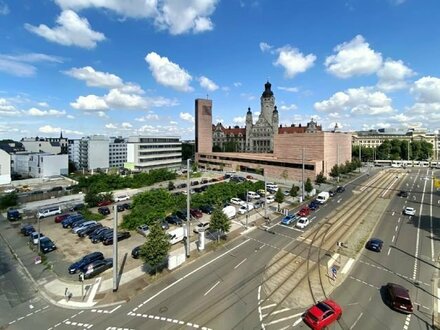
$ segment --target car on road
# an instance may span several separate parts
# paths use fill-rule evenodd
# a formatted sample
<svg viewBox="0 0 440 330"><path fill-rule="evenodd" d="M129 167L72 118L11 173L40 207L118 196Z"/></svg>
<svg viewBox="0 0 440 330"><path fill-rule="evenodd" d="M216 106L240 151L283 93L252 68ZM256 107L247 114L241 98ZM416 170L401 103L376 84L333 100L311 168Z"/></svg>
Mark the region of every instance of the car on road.
<svg viewBox="0 0 440 330"><path fill-rule="evenodd" d="M122 194L124 195L119 195L116 197L115 198L115 202L120 202L129 200L131 198L126 194Z"/></svg>
<svg viewBox="0 0 440 330"><path fill-rule="evenodd" d="M329 299L319 302L310 308L304 313L303 317L303 321L308 325L314 330L320 330L326 328L331 324L337 320L339 320L342 315L342 309L334 300Z"/></svg>
<svg viewBox="0 0 440 330"><path fill-rule="evenodd" d="M17 221L21 219L22 217L21 213L18 210L14 209L11 209L7 210L7 219L10 221Z"/></svg>
<svg viewBox="0 0 440 330"><path fill-rule="evenodd" d="M404 197L404 198L408 197L408 192L403 190L399 192L398 195L400 197Z"/></svg>
<svg viewBox="0 0 440 330"><path fill-rule="evenodd" d="M391 308L397 311L404 313L409 314L413 313L413 306L409 295L409 291L404 287L398 284L392 283L387 283L385 288L387 296L388 302Z"/></svg>
<svg viewBox="0 0 440 330"><path fill-rule="evenodd" d="M88 265L94 261L104 259L104 256L102 252L96 251L95 251L84 256L80 259L69 266L68 269L69 274L74 274L80 270L82 268Z"/></svg>
<svg viewBox="0 0 440 330"><path fill-rule="evenodd" d="M57 248L53 241L48 237L45 236L40 238L40 251L45 254L52 251L56 250Z"/></svg>
<svg viewBox="0 0 440 330"><path fill-rule="evenodd" d="M338 186L336 189L336 193L341 193L345 191L345 187L341 186Z"/></svg>
<svg viewBox="0 0 440 330"><path fill-rule="evenodd" d="M113 267L113 259L111 258L107 258L105 259L96 261L92 263L86 269L85 268L83 273L79 275L79 279L81 280L83 275L84 279L89 279L103 272L108 269L109 269Z"/></svg>
<svg viewBox="0 0 440 330"><path fill-rule="evenodd" d="M297 216L303 217L307 217L310 213L311 211L309 207L305 206L303 207L299 210L297 214L299 215Z"/></svg>
<svg viewBox="0 0 440 330"><path fill-rule="evenodd" d="M70 213L64 213L66 214L62 214L55 216L54 221L55 223L59 223L63 221L65 219L71 215Z"/></svg>
<svg viewBox="0 0 440 330"><path fill-rule="evenodd" d="M314 200L311 202L310 202L308 206L310 210L314 211L318 209L320 205L318 201Z"/></svg>
<svg viewBox="0 0 440 330"><path fill-rule="evenodd" d="M232 204L237 205L244 205L247 203L239 198L234 198L236 197L232 198L231 197L230 201Z"/></svg>
<svg viewBox="0 0 440 330"><path fill-rule="evenodd" d="M20 232L25 236L29 236L31 233L36 231L34 227L32 226L34 225L29 224L25 224L21 227Z"/></svg>
<svg viewBox="0 0 440 330"><path fill-rule="evenodd" d="M144 224L143 225L139 225L136 230L138 233L145 237L147 237L149 233L149 229L148 225Z"/></svg>
<svg viewBox="0 0 440 330"><path fill-rule="evenodd" d="M132 250L131 254L134 259L138 259L140 256L140 252L142 245L139 245L132 249Z"/></svg>
<svg viewBox="0 0 440 330"><path fill-rule="evenodd" d="M108 200L104 200L97 203L98 208L99 207L107 206L112 204L112 201Z"/></svg>
<svg viewBox="0 0 440 330"><path fill-rule="evenodd" d="M98 211L100 214L105 216L110 214L110 209L107 207L100 207L99 206Z"/></svg>
<svg viewBox="0 0 440 330"><path fill-rule="evenodd" d="M212 213L214 209L211 205L202 205L200 208L201 211L206 214L212 214Z"/></svg>
<svg viewBox="0 0 440 330"><path fill-rule="evenodd" d="M330 197L334 197L335 196L335 192L331 190L328 191Z"/></svg>
<svg viewBox="0 0 440 330"><path fill-rule="evenodd" d="M281 220L281 224L286 225L290 225L297 221L298 220L298 216L294 214L288 214Z"/></svg>
<svg viewBox="0 0 440 330"><path fill-rule="evenodd" d="M129 238L131 236L129 232L118 232L117 235L117 240L118 242L125 239ZM103 244L105 245L109 245L113 244L114 240L113 235L108 235L110 236L106 236L103 240Z"/></svg>
<svg viewBox="0 0 440 330"><path fill-rule="evenodd" d="M247 204L240 206L240 209L239 207L238 211L240 214L244 214L248 212L249 212L254 209L254 208L253 204L249 203L245 203Z"/></svg>
<svg viewBox="0 0 440 330"><path fill-rule="evenodd" d="M403 215L407 215L414 216L416 212L416 210L414 208L410 207L405 207L403 213L405 214Z"/></svg>
<svg viewBox="0 0 440 330"><path fill-rule="evenodd" d="M377 252L381 252L381 251L383 247L383 241L377 238L373 238L368 241L367 242L365 248L366 246L366 249Z"/></svg>
<svg viewBox="0 0 440 330"><path fill-rule="evenodd" d="M306 228L311 222L307 217L300 217L300 218L296 223L296 227L302 229Z"/></svg>
<svg viewBox="0 0 440 330"><path fill-rule="evenodd" d="M39 237L40 239L45 236L43 233L39 233L35 231L36 232L32 232L29 236L29 240L33 245L37 245L38 243Z"/></svg>

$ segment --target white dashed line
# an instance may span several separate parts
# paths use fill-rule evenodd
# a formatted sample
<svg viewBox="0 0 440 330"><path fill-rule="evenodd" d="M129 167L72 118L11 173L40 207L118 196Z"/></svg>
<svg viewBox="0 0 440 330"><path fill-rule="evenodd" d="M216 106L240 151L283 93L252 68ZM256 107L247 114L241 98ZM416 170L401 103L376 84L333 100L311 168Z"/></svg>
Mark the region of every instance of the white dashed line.
<svg viewBox="0 0 440 330"><path fill-rule="evenodd" d="M243 260L238 264L233 268L236 269L248 259L246 258Z"/></svg>
<svg viewBox="0 0 440 330"><path fill-rule="evenodd" d="M209 294L219 283L220 285L220 281L216 282L204 295L205 296Z"/></svg>

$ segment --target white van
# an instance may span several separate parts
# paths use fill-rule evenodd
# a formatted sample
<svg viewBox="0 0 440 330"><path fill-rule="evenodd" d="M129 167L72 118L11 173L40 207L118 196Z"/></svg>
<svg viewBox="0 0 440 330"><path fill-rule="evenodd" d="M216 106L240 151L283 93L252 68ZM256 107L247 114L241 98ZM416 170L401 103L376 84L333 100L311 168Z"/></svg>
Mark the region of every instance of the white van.
<svg viewBox="0 0 440 330"><path fill-rule="evenodd" d="M267 183L266 186L266 188L268 191L272 191L277 192L278 190L278 186L276 184L272 183Z"/></svg>
<svg viewBox="0 0 440 330"><path fill-rule="evenodd" d="M226 207L222 209L222 212L230 219L234 218L236 216L236 212L237 212L235 207L230 205L231 206L226 206Z"/></svg>
<svg viewBox="0 0 440 330"><path fill-rule="evenodd" d="M247 194L247 197L251 199L259 199L261 196L255 192L251 191L250 190Z"/></svg>
<svg viewBox="0 0 440 330"><path fill-rule="evenodd" d="M185 228L181 227L179 227L175 229L168 232L169 238L169 240L171 244L175 244L179 242L183 241L183 240L185 236Z"/></svg>
<svg viewBox="0 0 440 330"><path fill-rule="evenodd" d="M330 196L329 192L322 192L317 195L316 200L321 204L322 204L326 203Z"/></svg>
<svg viewBox="0 0 440 330"><path fill-rule="evenodd" d="M50 207L38 210L37 214L37 218L39 219L44 218L51 216L57 215L62 213L60 206L53 206L51 207Z"/></svg>

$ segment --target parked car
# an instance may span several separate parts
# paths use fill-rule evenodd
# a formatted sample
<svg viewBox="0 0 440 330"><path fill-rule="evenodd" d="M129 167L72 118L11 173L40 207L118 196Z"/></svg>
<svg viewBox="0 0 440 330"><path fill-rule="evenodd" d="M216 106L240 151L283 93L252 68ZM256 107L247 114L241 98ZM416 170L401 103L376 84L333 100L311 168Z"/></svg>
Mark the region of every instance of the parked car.
<svg viewBox="0 0 440 330"><path fill-rule="evenodd" d="M105 259L96 261L88 265L88 266L84 273L79 275L80 281L83 275L84 279L89 279L103 272L108 269L112 268L113 266L113 259L111 258L107 258Z"/></svg>
<svg viewBox="0 0 440 330"><path fill-rule="evenodd" d="M185 221L187 220L187 210L185 209L177 211L176 211L175 215L182 220Z"/></svg>
<svg viewBox="0 0 440 330"><path fill-rule="evenodd" d="M238 211L240 214L244 214L248 212L249 212L254 209L254 208L253 204L249 203L245 203L245 205L240 206L240 209L239 207Z"/></svg>
<svg viewBox="0 0 440 330"><path fill-rule="evenodd" d="M38 243L39 237L40 239L45 236L43 233L39 233L35 231L31 233L30 233L29 237L29 241L34 245L37 245Z"/></svg>
<svg viewBox="0 0 440 330"><path fill-rule="evenodd" d="M264 202L260 200L258 200L254 202L253 205L255 209L256 209L260 208L264 206Z"/></svg>
<svg viewBox="0 0 440 330"><path fill-rule="evenodd" d="M248 199L259 199L261 196L255 192L251 191L248 191L247 196Z"/></svg>
<svg viewBox="0 0 440 330"><path fill-rule="evenodd" d="M324 329L337 320L339 320L342 315L342 308L333 300L328 299L318 303L307 310L303 317L303 321L313 329L318 330Z"/></svg>
<svg viewBox="0 0 440 330"><path fill-rule="evenodd" d="M137 232L146 237L149 233L149 229L148 225L144 224L139 226L138 226L136 230L137 230Z"/></svg>
<svg viewBox="0 0 440 330"><path fill-rule="evenodd" d="M115 198L115 202L117 202L126 201L130 199L130 197L126 194L122 194L124 195L119 195Z"/></svg>
<svg viewBox="0 0 440 330"><path fill-rule="evenodd" d="M336 193L341 193L345 191L345 187L341 186L338 186L336 189Z"/></svg>
<svg viewBox="0 0 440 330"><path fill-rule="evenodd" d="M268 193L263 189L259 189L258 191L257 189L257 192L260 196L264 196Z"/></svg>
<svg viewBox="0 0 440 330"><path fill-rule="evenodd" d="M182 224L182 220L178 217L175 215L171 215L169 216L168 216L164 219L169 223L167 224L171 224L181 226Z"/></svg>
<svg viewBox="0 0 440 330"><path fill-rule="evenodd" d="M57 248L53 241L49 238L45 236L40 238L40 251L45 254L52 251L56 250Z"/></svg>
<svg viewBox="0 0 440 330"><path fill-rule="evenodd" d="M190 215L195 218L199 219L203 217L203 215L202 211L198 209L193 208L191 209L190 210Z"/></svg>
<svg viewBox="0 0 440 330"><path fill-rule="evenodd" d="M94 231L89 234L88 236L91 240L95 237L101 233L101 232L110 230L112 228L106 227L108 226L104 226L100 228L98 228Z"/></svg>
<svg viewBox="0 0 440 330"><path fill-rule="evenodd" d="M81 219L79 219L72 222L69 227L73 229L77 227L82 225L83 223L87 222L87 220L83 218Z"/></svg>
<svg viewBox="0 0 440 330"><path fill-rule="evenodd" d="M386 288L386 292L388 301L391 308L397 311L404 313L409 314L413 313L413 306L409 294L408 290L404 287L398 284L392 283L387 283Z"/></svg>
<svg viewBox="0 0 440 330"><path fill-rule="evenodd" d="M10 221L17 221L21 219L22 217L21 213L18 210L14 209L11 209L7 210L7 219Z"/></svg>
<svg viewBox="0 0 440 330"><path fill-rule="evenodd" d="M286 225L290 225L297 221L300 218L297 215L293 214L288 214L281 220L281 224Z"/></svg>
<svg viewBox="0 0 440 330"><path fill-rule="evenodd" d="M120 241L128 238L131 236L129 232L118 232L117 235L117 241ZM103 239L103 244L106 245L112 245L114 240L113 235L110 236L108 236Z"/></svg>
<svg viewBox="0 0 440 330"><path fill-rule="evenodd" d="M140 252L142 245L138 246L137 245L134 249L133 247L131 254L134 259L138 259L140 256Z"/></svg>
<svg viewBox="0 0 440 330"><path fill-rule="evenodd" d="M403 190L399 192L398 195L398 196L406 198L407 196L408 198L408 192Z"/></svg>
<svg viewBox="0 0 440 330"><path fill-rule="evenodd" d="M104 259L104 256L102 252L97 251L88 254L84 256L80 259L74 263L69 266L68 269L69 274L74 274L80 270L82 268L88 265L94 261Z"/></svg>
<svg viewBox="0 0 440 330"><path fill-rule="evenodd" d="M161 228L164 230L170 229L169 228L169 223L167 221L163 220L161 220L160 223Z"/></svg>
<svg viewBox="0 0 440 330"><path fill-rule="evenodd" d="M193 231L194 233L198 233L203 230L203 231L207 231L209 229L210 225L209 221L201 221L200 223L196 225Z"/></svg>
<svg viewBox="0 0 440 330"><path fill-rule="evenodd" d="M310 223L310 220L306 217L300 217L300 218L296 223L296 227L302 229L306 228Z"/></svg>
<svg viewBox="0 0 440 330"><path fill-rule="evenodd" d="M212 214L212 213L214 209L211 205L204 205L200 207L200 210L204 213L208 214Z"/></svg>
<svg viewBox="0 0 440 330"><path fill-rule="evenodd" d="M29 236L31 233L36 231L34 227L32 226L34 225L26 224L21 227L20 232L25 236Z"/></svg>
<svg viewBox="0 0 440 330"><path fill-rule="evenodd" d="M247 174L246 179L251 180L255 178L251 175L248 175Z"/></svg>
<svg viewBox="0 0 440 330"><path fill-rule="evenodd" d="M410 207L405 207L404 211L402 212L406 215L414 216L416 212L416 210L414 208Z"/></svg>
<svg viewBox="0 0 440 330"><path fill-rule="evenodd" d="M92 225L78 231L77 233L78 237L84 237L88 235L97 229L102 227L102 224L98 223L94 224L96 225Z"/></svg>
<svg viewBox="0 0 440 330"><path fill-rule="evenodd" d="M103 200L105 201L101 201L97 203L97 206L100 207L107 206L112 204L112 201L108 200Z"/></svg>
<svg viewBox="0 0 440 330"><path fill-rule="evenodd" d="M100 214L105 216L110 214L110 210L109 208L104 206L105 207L100 207L99 206L98 211Z"/></svg>
<svg viewBox="0 0 440 330"><path fill-rule="evenodd" d="M66 214L62 214L55 216L54 221L55 223L59 223L63 221L65 219L71 215L70 213L64 213Z"/></svg>
<svg viewBox="0 0 440 330"><path fill-rule="evenodd" d="M81 203L77 203L79 204L76 204L69 209L72 212L74 212L82 210L84 207L85 209L85 204Z"/></svg>
<svg viewBox="0 0 440 330"><path fill-rule="evenodd" d="M275 197L273 195L270 195L266 196L265 200L268 204L273 202L275 201Z"/></svg>
<svg viewBox="0 0 440 330"><path fill-rule="evenodd" d="M305 206L301 208L297 214L301 217L306 217L310 214L310 210L311 211L309 207Z"/></svg>
<svg viewBox="0 0 440 330"><path fill-rule="evenodd" d="M314 211L318 209L320 205L318 201L314 200L308 205L308 206L310 210Z"/></svg>
<svg viewBox="0 0 440 330"><path fill-rule="evenodd" d="M107 236L112 235L113 235L113 229L109 228L107 228L102 231L98 231L96 234L91 237L91 241L94 245L95 244L104 240Z"/></svg>
<svg viewBox="0 0 440 330"><path fill-rule="evenodd" d="M82 230L86 229L91 226L95 225L98 223L95 221L85 221L85 222L72 228L72 232L78 234L78 232L82 231Z"/></svg>
<svg viewBox="0 0 440 330"><path fill-rule="evenodd" d="M232 204L237 205L244 205L247 203L239 198L231 198L230 201Z"/></svg>
<svg viewBox="0 0 440 330"><path fill-rule="evenodd" d="M124 203L122 204L121 204L126 210L131 209L131 203Z"/></svg>
<svg viewBox="0 0 440 330"><path fill-rule="evenodd" d="M125 207L122 205L117 205L117 212L121 212L125 211Z"/></svg>
<svg viewBox="0 0 440 330"><path fill-rule="evenodd" d="M370 250L373 251L377 252L381 252L383 245L383 241L379 239L375 238L372 238L367 242L365 247Z"/></svg>
<svg viewBox="0 0 440 330"><path fill-rule="evenodd" d="M68 228L71 224L73 222L77 220L78 219L84 219L82 215L78 214L73 214L61 221L62 227L64 228Z"/></svg>
<svg viewBox="0 0 440 330"><path fill-rule="evenodd" d="M331 197L335 196L335 192L331 190L328 191L330 197Z"/></svg>

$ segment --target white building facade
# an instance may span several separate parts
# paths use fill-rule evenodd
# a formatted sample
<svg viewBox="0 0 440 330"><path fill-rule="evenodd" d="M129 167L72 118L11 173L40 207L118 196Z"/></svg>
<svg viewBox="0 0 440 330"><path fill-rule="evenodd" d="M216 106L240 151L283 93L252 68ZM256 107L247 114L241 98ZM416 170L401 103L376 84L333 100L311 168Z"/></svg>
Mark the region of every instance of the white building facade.
<svg viewBox="0 0 440 330"><path fill-rule="evenodd" d="M5 151L1 149L0 150L0 185L10 184L11 182L11 155Z"/></svg>
<svg viewBox="0 0 440 330"><path fill-rule="evenodd" d="M55 155L47 153L23 153L21 154L15 154L11 155L13 167L13 172L24 178L30 177L35 178L44 178L68 174L68 154Z"/></svg>
<svg viewBox="0 0 440 330"><path fill-rule="evenodd" d="M175 136L132 136L128 138L127 145L127 161L124 167L131 170L136 171L148 172L155 169L166 168L172 170L177 170L180 168L182 160L182 150L180 138Z"/></svg>
<svg viewBox="0 0 440 330"><path fill-rule="evenodd" d="M109 146L109 167L114 168L122 168L127 161L127 139L120 137L110 137Z"/></svg>
<svg viewBox="0 0 440 330"><path fill-rule="evenodd" d="M82 169L93 170L98 169L105 169L109 168L109 138L105 136L99 135L93 135L95 136L85 137L80 140L80 157L79 168Z"/></svg>

